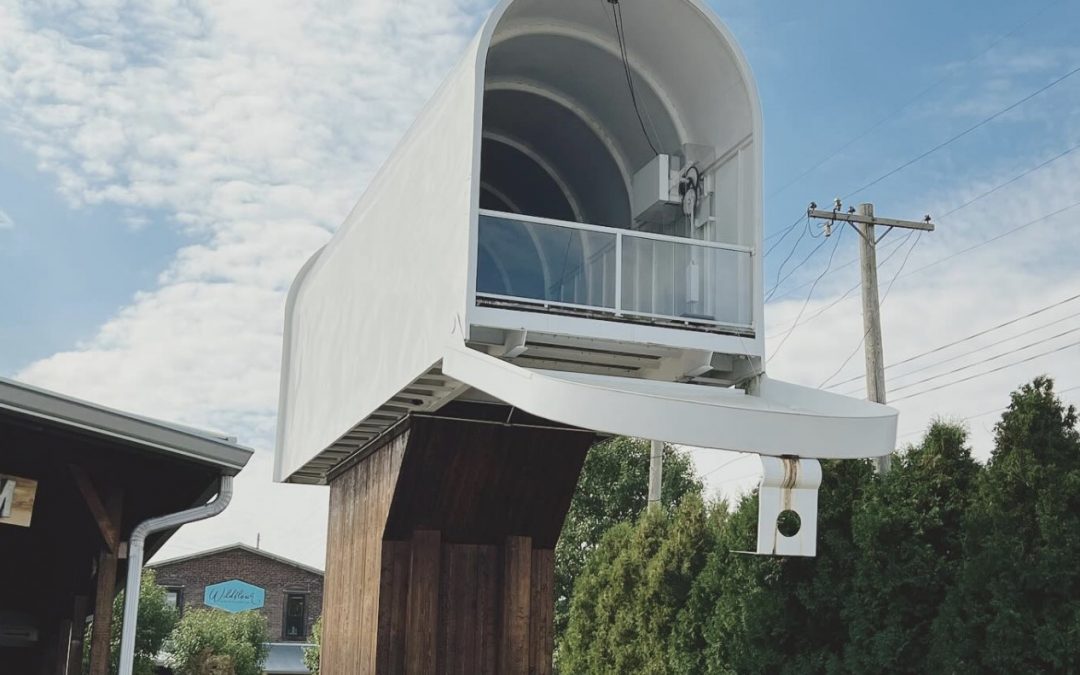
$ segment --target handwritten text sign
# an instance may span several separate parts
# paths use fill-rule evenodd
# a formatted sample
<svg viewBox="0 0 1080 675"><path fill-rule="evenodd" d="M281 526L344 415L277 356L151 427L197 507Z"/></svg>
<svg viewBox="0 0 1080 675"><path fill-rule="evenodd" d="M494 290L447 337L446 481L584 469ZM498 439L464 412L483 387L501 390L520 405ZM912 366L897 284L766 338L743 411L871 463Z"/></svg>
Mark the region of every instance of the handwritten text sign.
<svg viewBox="0 0 1080 675"><path fill-rule="evenodd" d="M204 591L204 604L209 607L217 608L233 613L256 609L264 607L265 593L263 589L239 580L231 580L207 586Z"/></svg>
<svg viewBox="0 0 1080 675"><path fill-rule="evenodd" d="M37 481L14 476L0 475L0 525L12 525L24 527L30 527L37 486Z"/></svg>

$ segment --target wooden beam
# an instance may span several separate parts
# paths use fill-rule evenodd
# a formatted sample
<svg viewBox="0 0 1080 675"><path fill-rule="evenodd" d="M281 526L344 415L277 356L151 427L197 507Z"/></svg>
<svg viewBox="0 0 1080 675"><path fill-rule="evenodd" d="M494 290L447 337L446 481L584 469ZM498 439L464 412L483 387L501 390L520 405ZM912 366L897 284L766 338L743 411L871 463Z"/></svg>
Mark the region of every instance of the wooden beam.
<svg viewBox="0 0 1080 675"><path fill-rule="evenodd" d="M98 559L93 623L91 637L91 649L89 675L107 675L109 670L111 633L113 616L113 605L118 562L117 550L106 547L101 552ZM104 512L109 522L120 523L122 496L119 490L114 490L105 497Z"/></svg>
<svg viewBox="0 0 1080 675"><path fill-rule="evenodd" d="M69 466L76 483L92 515L98 526L105 544L109 551L116 553L118 549L120 536L119 530L120 526L119 517L112 517L102 500L99 491L85 471L79 466L73 464Z"/></svg>
<svg viewBox="0 0 1080 675"><path fill-rule="evenodd" d="M437 666L438 609L441 553L441 536L438 531L416 530L412 536L410 571L406 616L405 673L435 673Z"/></svg>
<svg viewBox="0 0 1080 675"><path fill-rule="evenodd" d="M858 213L845 213L815 209L809 209L808 217L825 220L847 222L855 224L873 225L927 231L935 231L935 226L928 215L923 221L913 221L884 218Z"/></svg>

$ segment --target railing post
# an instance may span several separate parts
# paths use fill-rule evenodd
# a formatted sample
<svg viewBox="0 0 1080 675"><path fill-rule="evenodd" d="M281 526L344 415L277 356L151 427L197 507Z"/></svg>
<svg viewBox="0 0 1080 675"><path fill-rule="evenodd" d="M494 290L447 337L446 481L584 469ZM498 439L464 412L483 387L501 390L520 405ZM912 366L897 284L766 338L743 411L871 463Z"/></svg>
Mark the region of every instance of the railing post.
<svg viewBox="0 0 1080 675"><path fill-rule="evenodd" d="M622 252L623 240L623 236L621 232L616 232L615 263L615 312L617 316L621 316L623 304L622 290L623 280L622 270L623 260Z"/></svg>

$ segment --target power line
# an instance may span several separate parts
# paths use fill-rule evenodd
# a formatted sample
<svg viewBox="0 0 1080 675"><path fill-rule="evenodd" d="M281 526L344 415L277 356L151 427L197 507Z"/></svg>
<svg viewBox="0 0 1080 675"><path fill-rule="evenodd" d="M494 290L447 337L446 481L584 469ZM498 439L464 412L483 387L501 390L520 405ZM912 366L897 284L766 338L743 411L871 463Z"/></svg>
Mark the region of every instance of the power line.
<svg viewBox="0 0 1080 675"><path fill-rule="evenodd" d="M949 371L927 377L921 380L902 385L891 390L890 393L904 390L964 371L974 367L1016 354L1065 336L1080 332L1080 326L1050 337L1038 340L1008 351L1000 353L977 362L958 367Z"/></svg>
<svg viewBox="0 0 1080 675"><path fill-rule="evenodd" d="M807 218L807 214L804 214L791 225L782 231L783 236L765 252L765 257L768 257L787 237L803 220ZM763 241L768 241L771 237L766 237ZM775 234L781 234L780 232Z"/></svg>
<svg viewBox="0 0 1080 675"><path fill-rule="evenodd" d="M1004 406L960 418L956 421L967 421L979 418L988 415L1008 410L1010 406ZM1078 386L1055 392L1055 394L1059 396L1076 391L1080 391L1080 386ZM902 434L897 438L906 438L919 433L923 433L925 431L920 429Z"/></svg>
<svg viewBox="0 0 1080 675"><path fill-rule="evenodd" d="M1080 298L1080 294L1064 301L1047 306L1038 310L961 339L885 366L886 370L915 361L922 358L974 339L1032 317L1071 301ZM904 373L897 377L905 377L930 368L935 367L1019 338L1023 335L1015 335L977 348L934 364ZM1029 333L1049 327L1080 316L1080 313L1075 313L1029 330ZM825 388L831 389L863 379L863 374L835 383Z"/></svg>
<svg viewBox="0 0 1080 675"><path fill-rule="evenodd" d="M808 216L804 212L796 221L782 231L777 232L765 237L763 241L767 242L779 235L783 234L784 238L793 230Z"/></svg>
<svg viewBox="0 0 1080 675"><path fill-rule="evenodd" d="M922 233L921 230L912 245L908 250L903 261L890 281L880 301L879 306L883 306L885 303L893 286L909 260L911 254L921 240ZM825 384L845 368L850 361L858 352L861 349L869 335L869 331L865 331L855 348L848 356L837 370L818 386L818 389L823 388Z"/></svg>
<svg viewBox="0 0 1080 675"><path fill-rule="evenodd" d="M1033 225L1045 221L1079 206L1080 206L1080 200L1067 206L1018 226L989 239L941 258L909 272L906 276L911 276L944 262L965 254L1006 237Z"/></svg>
<svg viewBox="0 0 1080 675"><path fill-rule="evenodd" d="M839 246L839 242L847 228L842 228L836 236L836 240L833 248L825 268L812 285L802 306L795 320L795 325L783 338L771 356L765 362L771 361L780 351L793 333L808 305L818 284L821 280L827 274ZM822 240L822 245L828 240Z"/></svg>
<svg viewBox="0 0 1080 675"><path fill-rule="evenodd" d="M879 268L883 266L914 234L909 232L903 239L894 239L895 243L889 253L883 260L878 263ZM813 282L809 280L797 286L775 299L778 301L789 297L793 297L796 292L810 285ZM833 274L859 262L859 257L854 257L831 269L829 274ZM847 297L852 292L861 286L857 284L846 292L843 297Z"/></svg>
<svg viewBox="0 0 1080 675"><path fill-rule="evenodd" d="M836 299L831 302L821 309L807 317L802 322L790 324L783 332L789 332L800 326L808 324L834 307L844 300L852 293L861 287L861 283L857 283ZM893 249L885 258L878 263L879 268L883 267L914 235L914 233L909 233L903 239L899 240L900 244ZM799 288L810 284L812 282L808 282Z"/></svg>
<svg viewBox="0 0 1080 675"><path fill-rule="evenodd" d="M980 200L995 193L1005 187L1012 184L1033 173L1080 149L1080 143L1071 147L1050 159L1043 162L1000 184L955 208L945 214L940 218L946 218L954 214Z"/></svg>
<svg viewBox="0 0 1080 675"><path fill-rule="evenodd" d="M769 301L780 286L796 272L800 269L827 243L828 239L824 239L793 268L789 272L783 279L779 279L780 273L783 269L783 265L778 272L778 280L770 290L766 293L765 302ZM806 232L810 232L808 223Z"/></svg>
<svg viewBox="0 0 1080 675"><path fill-rule="evenodd" d="M928 389L895 399L893 403L913 398L959 384L973 380L1020 365L1063 351L1070 348L1080 346L1080 341L1072 343L1011 363L1002 365L990 370L936 386Z"/></svg>
<svg viewBox="0 0 1080 675"><path fill-rule="evenodd" d="M868 136L881 127L887 122L899 116L916 102L921 100L931 91L953 77L961 70L957 68L948 73L910 98L900 106L895 108L858 136L852 139L826 157L807 169L780 188L770 193L769 198L775 197L802 179L839 155L850 147ZM1059 4L1064 0L1051 0L1027 20L1010 31L998 37L985 49L971 57L961 65L966 67L989 52L1006 39L1014 35L1027 26L1053 6Z"/></svg>
<svg viewBox="0 0 1080 675"><path fill-rule="evenodd" d="M947 261L968 253L984 246L995 242L1031 226L1050 219L1077 207L1080 206L1080 200L1053 212L1039 217L1013 228L993 237L938 259L905 274L901 278L907 278ZM837 305L850 294L860 287L857 283L842 296L821 310L807 318L803 325L817 318Z"/></svg>
<svg viewBox="0 0 1080 675"><path fill-rule="evenodd" d="M941 218L946 218L996 193L1002 189L1044 168L1079 149L1079 143L1042 162L1001 183L960 205L947 212ZM831 270L830 275L858 262L858 258L853 258ZM811 282L806 282L797 286L778 298L783 299L791 296L801 289L806 287ZM845 293L845 297L859 288L858 284Z"/></svg>
<svg viewBox="0 0 1080 675"><path fill-rule="evenodd" d="M942 142L869 182L843 197L845 201L911 166L968 135L1052 88L1080 71L1080 67L1077 67L1030 94L984 119L972 126Z"/></svg>
<svg viewBox="0 0 1080 675"><path fill-rule="evenodd" d="M738 456L723 463L719 466L701 475L700 478L703 479L710 475L727 467L737 462L745 459L754 457L754 455L740 453Z"/></svg>

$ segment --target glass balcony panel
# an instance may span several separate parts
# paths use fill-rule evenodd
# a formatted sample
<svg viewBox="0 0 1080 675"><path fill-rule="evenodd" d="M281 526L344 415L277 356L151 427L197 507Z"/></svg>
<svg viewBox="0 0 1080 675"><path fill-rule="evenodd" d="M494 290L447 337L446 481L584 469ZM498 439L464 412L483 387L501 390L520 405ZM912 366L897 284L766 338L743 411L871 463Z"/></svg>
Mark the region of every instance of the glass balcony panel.
<svg viewBox="0 0 1080 675"><path fill-rule="evenodd" d="M614 310L616 290L615 260L616 234L577 229L568 226L487 216L481 216L479 226L480 254L478 258L477 291L484 294L547 302L555 302Z"/></svg>
<svg viewBox="0 0 1080 675"><path fill-rule="evenodd" d="M746 252L712 247L686 242L663 241L624 235L622 245L623 296L621 308L624 312L663 317L737 325L750 325L752 318L750 286L751 274L750 256Z"/></svg>
<svg viewBox="0 0 1080 675"><path fill-rule="evenodd" d="M566 305L618 315L632 315L658 319L752 327L752 257L747 250L723 248L709 242L645 235L628 230L598 229L573 223L543 222L487 213L480 216L477 279L477 293L488 297Z"/></svg>

